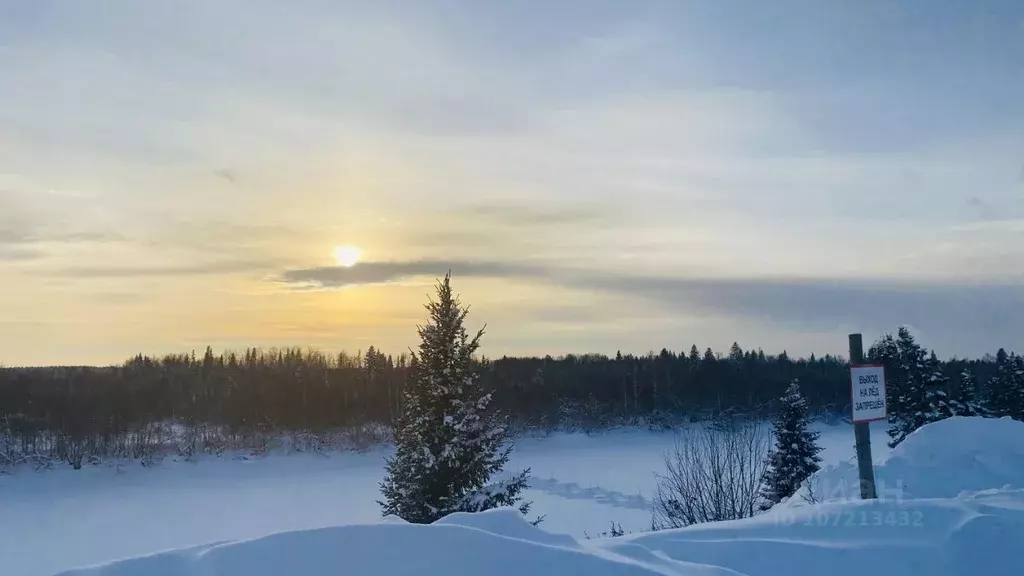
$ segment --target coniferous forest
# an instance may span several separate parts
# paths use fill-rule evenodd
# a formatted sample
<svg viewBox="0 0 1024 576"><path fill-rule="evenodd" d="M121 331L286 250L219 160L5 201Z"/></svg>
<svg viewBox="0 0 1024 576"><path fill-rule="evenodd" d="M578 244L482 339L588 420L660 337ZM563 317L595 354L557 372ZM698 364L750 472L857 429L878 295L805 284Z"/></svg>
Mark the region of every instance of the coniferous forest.
<svg viewBox="0 0 1024 576"><path fill-rule="evenodd" d="M0 368L0 465L62 461L77 467L91 459L107 457L149 458L160 445L185 455L229 449L264 450L287 437L294 449L315 449L339 442L357 446L384 441L402 409L401 400L411 366L407 355L391 356L371 347L362 353L329 355L316 351L291 349L171 355L160 358L137 356L116 367ZM840 420L849 414L849 375L846 360L835 356L792 358L785 352L771 355L734 345L724 353L696 347L638 355L480 358L476 366L483 389L494 393L493 407L510 416L517 430L597 430L619 426L666 428L682 421L727 413L770 415L791 382L798 379L811 414ZM922 348L917 353L928 366L929 381L940 382L951 396L992 396L1007 406L1003 412L1018 417L1024 359L1001 350L978 360L939 360Z"/></svg>

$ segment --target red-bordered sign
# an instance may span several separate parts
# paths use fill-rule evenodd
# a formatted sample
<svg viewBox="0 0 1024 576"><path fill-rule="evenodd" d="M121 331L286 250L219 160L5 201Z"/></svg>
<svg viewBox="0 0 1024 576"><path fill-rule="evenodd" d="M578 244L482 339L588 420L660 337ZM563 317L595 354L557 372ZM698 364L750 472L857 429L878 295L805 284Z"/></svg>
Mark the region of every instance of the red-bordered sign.
<svg viewBox="0 0 1024 576"><path fill-rule="evenodd" d="M851 364L851 395L852 417L854 423L862 423L883 420L887 419L887 407L884 366L876 363L863 363L861 364Z"/></svg>

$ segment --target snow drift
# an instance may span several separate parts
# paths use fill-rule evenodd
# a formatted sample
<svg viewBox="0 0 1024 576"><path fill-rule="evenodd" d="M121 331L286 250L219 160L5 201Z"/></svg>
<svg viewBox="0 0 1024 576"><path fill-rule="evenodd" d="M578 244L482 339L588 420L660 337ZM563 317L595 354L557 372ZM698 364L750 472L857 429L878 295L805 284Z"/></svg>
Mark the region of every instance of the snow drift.
<svg viewBox="0 0 1024 576"><path fill-rule="evenodd" d="M574 539L550 534L525 522L516 510L504 509L472 515L455 514L429 526L396 522L283 533L251 541L217 545L165 553L85 570L66 572L66 576L274 576L289 574L299 576L334 576L341 574L386 576L443 574L447 576L501 576L585 574L646 575L659 573L623 558L608 558L584 551Z"/></svg>
<svg viewBox="0 0 1024 576"><path fill-rule="evenodd" d="M957 418L927 426L914 434L879 468L880 475L906 480L907 491L900 497L866 501L840 499L812 505L795 498L756 518L604 540L584 541L550 533L529 524L514 510L505 509L470 515L457 513L428 526L407 524L394 518L377 524L280 533L254 540L224 543L173 551L62 573L66 576L267 576L285 574L324 576L340 573L373 576L432 575L458 576L589 575L714 575L779 576L783 575L876 576L927 574L931 576L1024 574L1024 558L1016 548L1024 538L1024 458L1024 424L1010 421ZM844 474L841 466L821 471L819 479Z"/></svg>
<svg viewBox="0 0 1024 576"><path fill-rule="evenodd" d="M672 559L728 568L746 576L818 575L839 576L904 576L914 574L937 576L976 574L993 575L1024 574L1024 559L1015 551L1024 534L1024 492L993 491L962 499L933 499L898 502L860 501L824 504L793 509L778 508L764 515L747 520L699 525L679 530L641 535L608 545L614 550L628 542Z"/></svg>
<svg viewBox="0 0 1024 576"><path fill-rule="evenodd" d="M579 542L570 537L550 534L525 522L515 510L503 509L472 515L454 515L428 526L395 522L282 533L255 540L191 548L64 573L69 576L333 576L339 573L372 576L502 576L586 574L591 576L670 575L774 576L781 575L880 576L985 574L986 576L1024 574L1024 557L1011 553L1024 536L1024 493L995 491L961 500L921 500L909 506L892 503L854 502L805 507L795 513L782 509L750 520L700 525L683 529L604 540Z"/></svg>
<svg viewBox="0 0 1024 576"><path fill-rule="evenodd" d="M876 486L879 499L900 501L909 498L954 498L961 494L997 488L1024 488L1024 423L1007 418L996 419L953 417L923 427L912 433L875 467ZM811 478L782 506L798 506L810 502L833 502L859 499L858 469L855 463L845 462L825 467Z"/></svg>

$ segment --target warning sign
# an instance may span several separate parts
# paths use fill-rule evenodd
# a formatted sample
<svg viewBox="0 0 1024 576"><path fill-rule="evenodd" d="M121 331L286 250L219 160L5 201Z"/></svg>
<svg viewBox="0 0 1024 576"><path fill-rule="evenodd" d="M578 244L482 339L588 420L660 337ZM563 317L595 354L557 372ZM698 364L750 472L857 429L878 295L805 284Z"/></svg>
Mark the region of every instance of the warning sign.
<svg viewBox="0 0 1024 576"><path fill-rule="evenodd" d="M886 395L884 369L882 365L874 364L851 365L852 393L852 418L854 422L867 422L886 419Z"/></svg>

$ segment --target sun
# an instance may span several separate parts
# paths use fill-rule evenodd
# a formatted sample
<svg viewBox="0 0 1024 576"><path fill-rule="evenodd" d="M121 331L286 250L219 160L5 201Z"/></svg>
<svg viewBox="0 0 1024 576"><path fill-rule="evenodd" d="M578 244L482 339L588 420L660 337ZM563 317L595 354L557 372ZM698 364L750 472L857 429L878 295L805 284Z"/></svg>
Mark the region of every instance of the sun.
<svg viewBox="0 0 1024 576"><path fill-rule="evenodd" d="M358 247L350 245L343 245L335 248L334 252L334 256L338 265L344 267L352 267L360 261L362 254L361 250Z"/></svg>

